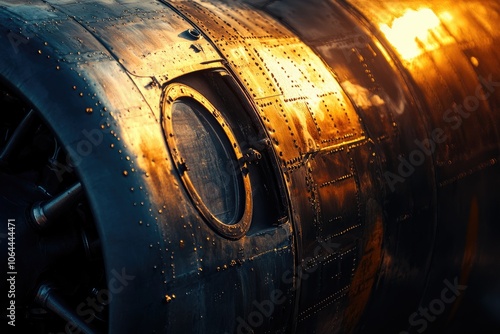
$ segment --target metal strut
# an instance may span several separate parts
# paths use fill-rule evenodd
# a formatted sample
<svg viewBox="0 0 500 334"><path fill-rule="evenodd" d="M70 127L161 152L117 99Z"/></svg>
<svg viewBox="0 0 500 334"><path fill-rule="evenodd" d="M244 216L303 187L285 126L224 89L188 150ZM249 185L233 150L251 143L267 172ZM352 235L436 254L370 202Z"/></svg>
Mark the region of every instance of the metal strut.
<svg viewBox="0 0 500 334"><path fill-rule="evenodd" d="M47 228L64 212L78 201L83 193L81 183L76 183L75 185L58 196L49 201L35 203L31 210L31 216L36 228L42 230Z"/></svg>

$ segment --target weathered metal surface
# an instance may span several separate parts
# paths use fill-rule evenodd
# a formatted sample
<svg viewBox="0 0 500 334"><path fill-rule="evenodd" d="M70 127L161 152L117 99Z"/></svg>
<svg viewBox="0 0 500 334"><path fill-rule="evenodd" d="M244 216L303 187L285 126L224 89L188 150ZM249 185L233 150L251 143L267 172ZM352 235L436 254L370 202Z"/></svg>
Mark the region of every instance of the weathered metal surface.
<svg viewBox="0 0 500 334"><path fill-rule="evenodd" d="M39 114L74 162L71 166L82 185L99 235L106 277L104 289L113 292L107 321L94 320L111 333L153 332L244 333L284 333L419 332L428 328L440 332L481 331L500 328L498 286L500 267L493 258L499 254L498 231L500 175L500 82L500 32L496 29L500 8L496 1L215 1L53 1L38 2L2 1L0 8L0 74L2 81ZM17 179L8 169L2 169L2 207L0 219L23 218L21 194L8 195ZM81 311L82 291L64 296L85 323L91 315ZM26 286L35 290L39 267L28 275L22 265L17 278L27 275ZM195 122L176 116L175 102L197 117ZM236 206L227 226L219 209ZM443 300L443 288L456 292L455 298ZM43 332L44 328L29 320L26 328ZM122 273L120 290L116 287L116 273ZM189 147L204 148L204 153L189 152ZM192 143L179 143L180 138L192 138ZM64 329L65 321L49 325ZM218 168L205 178L201 172ZM83 290L87 283L72 282ZM214 189L201 186L206 179Z"/></svg>

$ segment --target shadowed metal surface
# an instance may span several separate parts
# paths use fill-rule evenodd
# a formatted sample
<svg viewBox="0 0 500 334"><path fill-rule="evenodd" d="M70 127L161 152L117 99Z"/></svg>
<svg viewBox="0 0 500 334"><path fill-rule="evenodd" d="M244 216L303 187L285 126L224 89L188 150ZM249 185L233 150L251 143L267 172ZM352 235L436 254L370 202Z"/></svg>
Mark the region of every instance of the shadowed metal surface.
<svg viewBox="0 0 500 334"><path fill-rule="evenodd" d="M500 130L500 75L497 24L500 12L498 1L181 1L53 1L0 1L0 69L2 100L7 109L0 118L0 199L2 224L13 218L18 223L17 281L23 292L16 298L18 327L35 333L62 332L75 325L86 332L135 333L272 333L483 332L500 330L498 242ZM64 204L41 233L25 212L56 201ZM61 319L37 305L49 285L58 299L50 307ZM70 199L67 189L80 183L86 196ZM32 254L37 266L29 266Z"/></svg>

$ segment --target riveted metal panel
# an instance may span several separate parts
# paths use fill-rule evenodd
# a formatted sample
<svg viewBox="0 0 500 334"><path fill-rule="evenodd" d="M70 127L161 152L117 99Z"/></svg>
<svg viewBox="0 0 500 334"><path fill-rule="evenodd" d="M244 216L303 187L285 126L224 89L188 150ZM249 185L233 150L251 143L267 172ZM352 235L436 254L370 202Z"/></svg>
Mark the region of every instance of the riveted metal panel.
<svg viewBox="0 0 500 334"><path fill-rule="evenodd" d="M318 193L321 205L320 219L321 225L317 232L319 238L331 239L337 236L342 235L355 228L360 227L360 222L358 218L358 205L356 205L359 200L358 192L360 191L356 181L357 176L350 156L347 150L339 150L334 153L328 152L317 157L314 161L314 170L316 171L314 180L318 189ZM327 174L318 172L327 168L330 172Z"/></svg>
<svg viewBox="0 0 500 334"><path fill-rule="evenodd" d="M178 1L173 4L184 13L211 38L216 46L232 67L249 92L256 101L267 99L266 104L272 102L278 110L288 118L293 135L297 137L293 150L282 151L283 161L289 161L299 156L321 148L343 143L346 139L355 141L364 139L364 135L360 121L352 105L345 95L331 72L314 52L285 28L263 15L252 14L260 24L255 25L249 21L241 18L247 17L250 9L242 4L206 3L201 4L182 1ZM273 124L284 122L278 113L266 113ZM289 131L285 133L270 131L280 141L286 141ZM237 20L235 13L240 13Z"/></svg>
<svg viewBox="0 0 500 334"><path fill-rule="evenodd" d="M212 39L254 101L282 165L292 199L296 229L303 254L299 256L299 260L318 252L319 242L338 242L338 249L320 249L316 259L319 270L310 275L306 283L301 283L300 304L298 310L303 326L318 317L319 312L335 309L345 301L356 264L358 253L352 231L361 226L361 209L360 182L354 164L346 154L352 147L367 151L366 136L360 119L354 107L332 72L311 48L295 37L285 27L271 28L280 32L271 37L260 29L249 25L245 20L235 20L227 8L245 13L248 9L244 5L231 3L201 3L175 2L175 6ZM278 26L263 15L258 21L266 20L270 27ZM294 194L304 193L308 196L297 201ZM363 186L367 193L373 184L366 181ZM254 12L252 17L261 16L258 12ZM368 178L364 169L362 178ZM318 286L324 287L315 291Z"/></svg>
<svg viewBox="0 0 500 334"><path fill-rule="evenodd" d="M194 70L201 63L220 58L218 54L207 40L191 36L188 31L194 28L171 9L160 3L147 1L138 5L130 6L118 3L92 2L86 3L52 4L60 11L72 16L100 41L132 75L140 76L155 77L161 82Z"/></svg>
<svg viewBox="0 0 500 334"><path fill-rule="evenodd" d="M348 293L338 301L346 303L351 325L360 318L373 287L376 271L381 262L380 254L382 250L381 231L386 228L403 240L414 239L416 234L422 232L419 246L421 256L412 259L412 265L424 267L428 264L430 242L434 223L431 210L432 196L423 198L416 195L421 191L433 194L432 158L428 160L396 189L384 189L385 175L376 172L380 163L382 169L398 172L400 155L415 148L414 138L425 138L427 133L425 120L426 116L418 107L389 55L365 27L361 25L342 5L332 1L319 1L307 2L291 0L263 3L260 8L283 22L302 38L310 47L318 53L334 72L341 87L355 107L365 126L368 140L349 143L349 137L344 138L343 142L347 146L337 145L331 139L333 146L311 157L308 181L310 207L314 214L314 233L304 233L305 239L315 237L347 247L357 247L360 255L365 247L371 248L373 253L361 255L355 260L362 266L353 265L352 285L348 285ZM324 322L319 331L339 326L338 304L332 304L326 307L336 318ZM391 248L392 242L386 242L392 256L415 251L417 245L399 246L395 252ZM316 302L311 292L301 294L300 309ZM314 318L320 315L314 314L299 326L300 330L317 326ZM414 229L403 234L396 231L402 222ZM303 247L304 258L314 252L313 243ZM409 215L413 208L418 208L419 215ZM413 297L418 301L419 295L408 296L408 305ZM385 203L379 200L387 190ZM423 279L420 275L415 281L420 285ZM398 274L412 276L411 271ZM365 270L369 261L371 270ZM384 217L381 207L386 208ZM372 234L365 231L379 231ZM313 281L312 286L320 282Z"/></svg>

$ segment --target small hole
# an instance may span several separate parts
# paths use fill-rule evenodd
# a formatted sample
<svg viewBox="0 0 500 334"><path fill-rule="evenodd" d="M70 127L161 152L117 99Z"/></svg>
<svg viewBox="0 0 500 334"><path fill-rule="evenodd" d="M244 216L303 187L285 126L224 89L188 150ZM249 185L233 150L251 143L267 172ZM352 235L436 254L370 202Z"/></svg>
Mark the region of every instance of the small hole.
<svg viewBox="0 0 500 334"><path fill-rule="evenodd" d="M201 34L199 30L193 28L188 30L188 34L195 39L199 39L201 38Z"/></svg>

